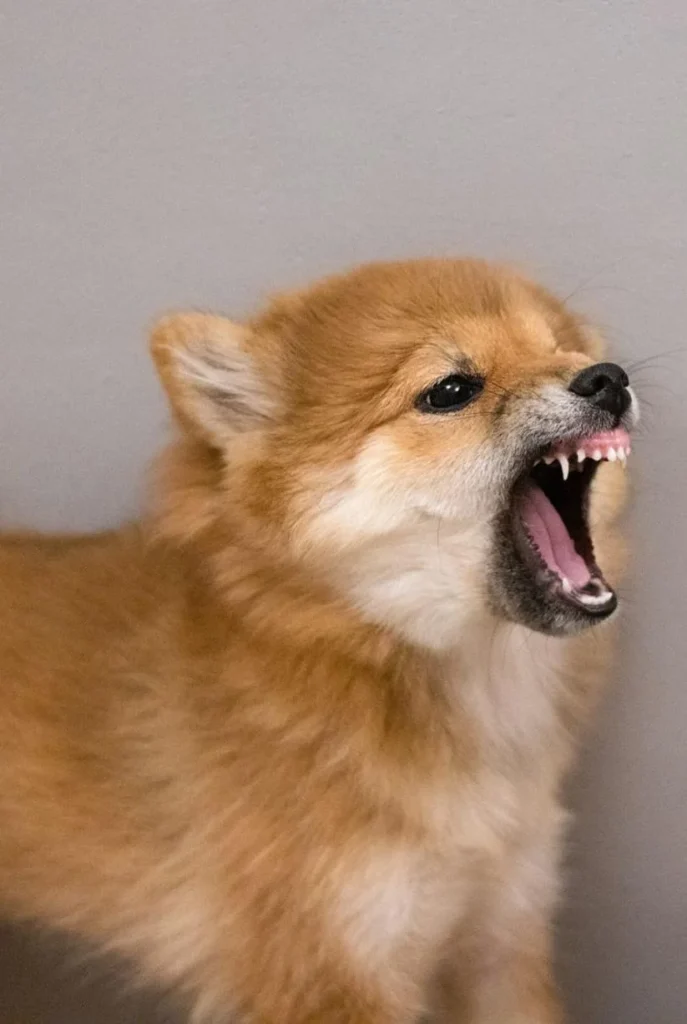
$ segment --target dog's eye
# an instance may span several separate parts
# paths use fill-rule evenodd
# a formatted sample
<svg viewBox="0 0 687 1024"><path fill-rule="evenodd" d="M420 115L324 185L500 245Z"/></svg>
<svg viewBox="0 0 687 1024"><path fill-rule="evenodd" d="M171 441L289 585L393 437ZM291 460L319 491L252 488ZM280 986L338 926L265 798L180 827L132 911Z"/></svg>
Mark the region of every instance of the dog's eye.
<svg viewBox="0 0 687 1024"><path fill-rule="evenodd" d="M421 411L432 413L443 413L456 411L462 408L479 395L483 388L483 383L478 379L458 374L452 374L438 381L420 395L415 406Z"/></svg>

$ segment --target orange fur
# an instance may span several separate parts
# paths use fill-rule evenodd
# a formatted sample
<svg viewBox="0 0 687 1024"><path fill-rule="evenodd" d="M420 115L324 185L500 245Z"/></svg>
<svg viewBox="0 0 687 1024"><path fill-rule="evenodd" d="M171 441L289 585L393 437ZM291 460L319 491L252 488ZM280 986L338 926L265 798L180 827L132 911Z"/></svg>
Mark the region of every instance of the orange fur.
<svg viewBox="0 0 687 1024"><path fill-rule="evenodd" d="M446 471L461 474L490 443L494 410L503 394L527 395L542 382L559 383L590 360L596 341L562 304L516 275L473 261L433 261L369 267L276 302L245 327L199 313L165 319L153 333L153 352L181 426L181 435L159 465L151 511L138 525L95 537L4 536L0 550L0 898L7 913L51 923L136 959L148 977L186 992L199 1020L228 1020L231 1014L258 1024L394 1024L416 1021L432 1005L454 1024L553 1024L561 1018L551 979L549 923L556 896L562 821L558 791L579 728L594 702L607 658L610 626L569 639L552 639L502 622L489 610L483 587L483 524L477 511L458 530L453 491L441 489ZM428 426L411 410L414 393L450 367L458 352L477 363L494 386L462 418ZM615 523L622 500L622 473L605 465L594 488L595 540L605 567L617 575L623 558ZM441 550L456 563L455 595L426 565Z"/></svg>

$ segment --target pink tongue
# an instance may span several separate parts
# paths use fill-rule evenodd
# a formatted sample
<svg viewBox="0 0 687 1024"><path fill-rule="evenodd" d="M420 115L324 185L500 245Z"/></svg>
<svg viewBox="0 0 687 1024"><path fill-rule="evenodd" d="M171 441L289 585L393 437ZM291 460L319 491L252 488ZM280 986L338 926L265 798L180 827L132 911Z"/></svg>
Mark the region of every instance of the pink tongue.
<svg viewBox="0 0 687 1024"><path fill-rule="evenodd" d="M586 585L591 578L591 574L583 558L577 553L567 529L558 512L540 487L532 485L527 490L523 498L521 509L523 523L548 567L562 577L568 578L574 586L580 588Z"/></svg>

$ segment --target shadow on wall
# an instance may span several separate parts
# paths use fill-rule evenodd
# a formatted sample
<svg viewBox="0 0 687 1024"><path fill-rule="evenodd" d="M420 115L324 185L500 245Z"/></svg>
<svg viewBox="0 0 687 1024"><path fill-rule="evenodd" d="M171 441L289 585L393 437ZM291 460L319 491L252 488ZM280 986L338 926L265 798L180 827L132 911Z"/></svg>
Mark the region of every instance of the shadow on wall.
<svg viewBox="0 0 687 1024"><path fill-rule="evenodd" d="M0 926L0 1024L125 1024L185 1024L186 1016L180 1010L173 1011L164 996L133 991L132 978L123 967L107 958L88 959L87 970L83 967L84 951L76 945L65 946L64 938L38 934L33 929Z"/></svg>

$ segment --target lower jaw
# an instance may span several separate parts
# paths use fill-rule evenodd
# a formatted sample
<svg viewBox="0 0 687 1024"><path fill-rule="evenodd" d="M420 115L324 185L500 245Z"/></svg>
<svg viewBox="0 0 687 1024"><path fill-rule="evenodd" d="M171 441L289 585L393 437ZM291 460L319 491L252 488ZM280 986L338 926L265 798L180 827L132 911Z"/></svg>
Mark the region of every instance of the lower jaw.
<svg viewBox="0 0 687 1024"><path fill-rule="evenodd" d="M603 603L593 606L580 599L580 593L567 591L563 581L543 565L525 537L517 534L516 522L508 510L497 527L495 552L489 582L492 607L496 615L546 635L563 637L578 634L608 619L617 608L617 596L607 584L603 583L607 597Z"/></svg>
<svg viewBox="0 0 687 1024"><path fill-rule="evenodd" d="M508 617L549 635L571 635L596 625L610 617L617 608L617 595L608 585L596 565L590 565L590 580L583 587L575 587L542 563L526 536L518 536L514 529L511 533L511 552L513 561L507 573L506 598Z"/></svg>
<svg viewBox="0 0 687 1024"><path fill-rule="evenodd" d="M577 587L571 585L570 581L548 570L543 565L539 571L526 566L531 574L533 586L536 590L541 600L589 617L591 623L610 616L617 606L617 597L598 571L594 572L585 586Z"/></svg>

